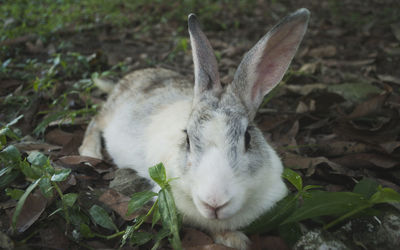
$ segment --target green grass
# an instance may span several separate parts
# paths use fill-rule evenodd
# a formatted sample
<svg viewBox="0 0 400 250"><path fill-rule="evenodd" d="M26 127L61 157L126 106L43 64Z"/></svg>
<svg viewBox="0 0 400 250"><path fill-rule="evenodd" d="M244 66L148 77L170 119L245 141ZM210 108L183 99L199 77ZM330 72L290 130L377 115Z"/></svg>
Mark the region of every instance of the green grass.
<svg viewBox="0 0 400 250"><path fill-rule="evenodd" d="M226 28L226 23L221 22L214 17L219 14L222 9L227 9L234 13L237 12L246 12L250 13L251 7L255 4L255 0L247 1L242 0L233 2L226 0L215 1L209 0L183 0L179 1L167 0L115 0L111 1L103 0L14 0L5 2L0 5L0 18L2 26L0 30L0 41L33 34L45 37L50 34L58 31L62 31L67 27L77 31L81 29L93 27L97 25L108 24L119 26L131 24L149 25L168 22L176 22L181 23L186 20L188 13L195 12L202 16L205 25L211 27Z"/></svg>

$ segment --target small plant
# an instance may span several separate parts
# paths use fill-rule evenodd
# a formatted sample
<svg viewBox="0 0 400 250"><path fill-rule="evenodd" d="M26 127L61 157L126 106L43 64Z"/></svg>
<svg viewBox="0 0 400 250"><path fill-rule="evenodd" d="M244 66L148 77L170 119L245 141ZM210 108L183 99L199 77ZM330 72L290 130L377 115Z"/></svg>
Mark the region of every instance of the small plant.
<svg viewBox="0 0 400 250"><path fill-rule="evenodd" d="M0 162L4 167L1 171L1 186L4 187L11 183L21 172L25 177L26 179L32 182L26 190L7 188L6 193L14 199L17 199L18 201L15 211L12 217L12 229L15 230L18 218L21 212L26 200L33 190L38 186L44 196L49 199L54 195L52 190L55 190L60 197L62 206L55 212L63 211L68 225L70 223L69 216L68 207L72 207L77 199L78 195L74 193L69 193L64 195L57 183L66 180L71 173L71 169L56 169L52 167L48 158L40 152L33 152L25 159L23 159L18 149L14 145L9 145L0 152Z"/></svg>
<svg viewBox="0 0 400 250"><path fill-rule="evenodd" d="M131 214L142 207L154 197L159 196L146 215L141 216L136 219L136 223L132 226L128 226L122 239L122 246L129 240L137 245L143 244L152 239L151 236L137 231L144 221L146 221L149 216L152 215L152 228L159 221L161 220L163 228L159 232L154 238L156 242L153 249L157 248L163 238L168 237L173 249L182 249L181 243L179 235L179 231L181 220L177 211L169 183L172 179L167 179L166 173L164 165L161 163L153 167L149 168L150 177L161 187L161 190L157 193L150 191L146 191L134 194L129 203L127 214Z"/></svg>
<svg viewBox="0 0 400 250"><path fill-rule="evenodd" d="M294 243L301 234L298 223L305 220L310 219L322 223L324 229L329 229L349 218L356 216L378 204L387 203L400 203L400 194L390 188L383 188L373 181L365 178L356 184L352 192L330 192L318 190L312 190L321 188L321 186L308 185L303 188L302 177L294 171L286 168L282 176L291 183L297 190L297 194L290 194L277 203L275 207L263 215L243 230L247 233L265 233L274 230L278 230L281 236L290 243ZM336 218L326 224L323 218L324 216ZM297 236L293 237L293 230Z"/></svg>

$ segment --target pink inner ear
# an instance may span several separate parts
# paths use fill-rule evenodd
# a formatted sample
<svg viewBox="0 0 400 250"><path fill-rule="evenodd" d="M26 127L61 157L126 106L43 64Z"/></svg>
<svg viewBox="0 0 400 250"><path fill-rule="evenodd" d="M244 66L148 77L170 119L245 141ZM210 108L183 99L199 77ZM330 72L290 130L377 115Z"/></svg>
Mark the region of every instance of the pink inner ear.
<svg viewBox="0 0 400 250"><path fill-rule="evenodd" d="M256 99L261 98L276 86L280 82L290 63L296 51L300 41L301 41L303 30L298 24L292 24L282 28L274 33L267 41L263 50L257 53L262 53L256 68L256 81L252 89L251 96L253 101L256 101Z"/></svg>

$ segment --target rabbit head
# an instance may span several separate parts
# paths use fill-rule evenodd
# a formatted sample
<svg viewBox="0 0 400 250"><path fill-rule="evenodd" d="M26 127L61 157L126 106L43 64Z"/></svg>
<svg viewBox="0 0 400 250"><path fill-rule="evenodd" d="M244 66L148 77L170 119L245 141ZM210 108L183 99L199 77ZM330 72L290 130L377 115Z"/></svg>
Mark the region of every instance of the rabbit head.
<svg viewBox="0 0 400 250"><path fill-rule="evenodd" d="M237 70L232 83L223 88L220 82L216 58L209 42L200 28L195 16L191 14L188 21L194 64L195 80L193 104L190 116L183 136L182 149L185 153L186 164L181 169L180 187L183 194L176 197L176 203L186 219L198 225L215 230L233 229L244 226L270 208L287 193L281 177L283 168L280 159L264 138L262 133L256 126L253 120L264 96L280 82L296 52L306 30L309 16L308 10L300 9L285 18L261 39L244 57Z"/></svg>

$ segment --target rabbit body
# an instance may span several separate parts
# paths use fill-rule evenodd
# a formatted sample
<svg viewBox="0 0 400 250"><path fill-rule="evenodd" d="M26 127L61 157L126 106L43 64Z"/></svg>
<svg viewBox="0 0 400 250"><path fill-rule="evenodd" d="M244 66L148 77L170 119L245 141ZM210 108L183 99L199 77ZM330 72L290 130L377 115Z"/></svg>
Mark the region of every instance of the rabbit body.
<svg viewBox="0 0 400 250"><path fill-rule="evenodd" d="M214 238L216 242L239 249L247 249L249 241L245 235L237 230L246 226L269 209L288 192L281 177L283 166L277 154L266 141L262 133L253 122L257 109L265 95L280 81L290 62L304 34L309 14L307 10L302 9L289 16L268 33L247 53L239 67L231 84L223 88L220 83L215 57L208 41L200 29L194 16L189 16L189 29L193 54L195 73L195 85L176 72L160 68L139 70L124 77L114 89L100 112L90 123L79 154L101 158L101 135L103 135L107 151L119 168L133 168L141 176L149 179L148 168L161 162L165 165L168 178L177 178L170 182L176 205L185 223L207 230Z"/></svg>

